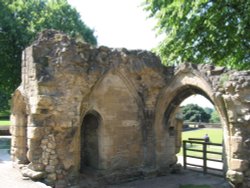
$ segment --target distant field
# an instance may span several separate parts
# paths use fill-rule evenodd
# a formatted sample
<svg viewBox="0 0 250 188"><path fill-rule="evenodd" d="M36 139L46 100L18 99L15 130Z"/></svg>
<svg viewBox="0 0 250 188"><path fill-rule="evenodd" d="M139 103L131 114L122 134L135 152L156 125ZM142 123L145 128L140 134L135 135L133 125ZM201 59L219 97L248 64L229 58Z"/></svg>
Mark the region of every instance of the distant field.
<svg viewBox="0 0 250 188"><path fill-rule="evenodd" d="M5 112L1 111L0 114L0 126L10 125L9 116L10 116L10 112L8 111L3 111Z"/></svg>
<svg viewBox="0 0 250 188"><path fill-rule="evenodd" d="M8 120L0 120L0 126L10 125L10 121Z"/></svg>
<svg viewBox="0 0 250 188"><path fill-rule="evenodd" d="M210 142L213 143L222 143L223 133L222 129L210 128L206 128L202 129L199 129L187 131L183 131L182 134L182 140L188 140L188 138L203 138L205 134L208 134L210 138ZM208 151L211 151L222 152L222 147L212 146L208 146ZM201 157L203 153L199 152L187 151L188 153L186 154L190 155L194 155L198 157ZM187 147L194 149L201 149L201 145L193 144L191 146L191 144ZM212 154L208 154L209 156L209 158L213 158L217 159L221 157L220 156ZM183 155L182 151L182 147L181 150L178 154L179 155Z"/></svg>
<svg viewBox="0 0 250 188"><path fill-rule="evenodd" d="M183 131L182 134L182 140L188 140L188 138L203 138L205 134L208 134L210 138L210 142L215 143L222 143L222 136L223 134L222 129L214 128L201 128L203 129L199 129L187 131Z"/></svg>

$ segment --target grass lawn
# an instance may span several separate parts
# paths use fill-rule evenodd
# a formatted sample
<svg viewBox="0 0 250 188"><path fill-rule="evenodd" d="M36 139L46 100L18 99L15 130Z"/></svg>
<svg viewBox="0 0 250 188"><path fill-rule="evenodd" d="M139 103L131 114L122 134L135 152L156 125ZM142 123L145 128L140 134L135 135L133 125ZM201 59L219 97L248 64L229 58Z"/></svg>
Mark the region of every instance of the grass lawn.
<svg viewBox="0 0 250 188"><path fill-rule="evenodd" d="M0 126L3 126L10 125L9 116L10 116L10 112L8 111L0 111Z"/></svg>
<svg viewBox="0 0 250 188"><path fill-rule="evenodd" d="M0 126L3 126L10 125L10 121L8 120L0 120Z"/></svg>
<svg viewBox="0 0 250 188"><path fill-rule="evenodd" d="M188 138L203 138L205 134L208 134L210 138L210 142L215 143L222 143L222 129L214 128L200 128L202 129L198 129L187 131L183 131L182 134L182 140L188 140Z"/></svg>
<svg viewBox="0 0 250 188"><path fill-rule="evenodd" d="M213 143L222 143L223 133L222 129L214 128L203 128L205 129L200 129L185 131L182 132L182 140L188 140L188 138L203 138L205 134L208 134L210 138L210 142ZM216 146L208 146L207 150L210 151L218 152L222 152L222 147ZM202 157L202 152L199 152L187 151L187 155L194 155L198 157ZM189 147L193 149L201 149L202 145L200 144L191 144L187 147ZM212 154L208 154L208 157L212 159L219 159L221 158L220 155ZM183 155L182 151L182 147L180 151L178 154L179 155Z"/></svg>

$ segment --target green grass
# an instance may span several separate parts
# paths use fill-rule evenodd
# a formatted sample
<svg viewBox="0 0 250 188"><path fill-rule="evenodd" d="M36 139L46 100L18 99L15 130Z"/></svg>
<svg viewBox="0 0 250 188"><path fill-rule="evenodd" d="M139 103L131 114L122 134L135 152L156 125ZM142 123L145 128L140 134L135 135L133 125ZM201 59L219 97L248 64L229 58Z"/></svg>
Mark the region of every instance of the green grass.
<svg viewBox="0 0 250 188"><path fill-rule="evenodd" d="M182 140L188 140L188 138L203 138L205 134L208 134L210 138L210 142L213 143L222 143L222 139L223 135L222 129L209 128L205 128L203 129L199 129L187 131L183 131L182 134ZM222 152L222 147L216 146L208 146L207 149L208 151L221 152ZM194 149L198 149L200 150L202 149L202 145L200 144L187 144L187 147ZM191 155L199 157L202 157L202 152L187 151L187 155ZM220 155L212 154L207 154L208 158L213 159L221 159L221 157ZM179 155L183 155L182 148L178 154Z"/></svg>
<svg viewBox="0 0 250 188"><path fill-rule="evenodd" d="M11 124L9 120L0 120L0 126L4 126L9 125Z"/></svg>
<svg viewBox="0 0 250 188"><path fill-rule="evenodd" d="M10 125L9 117L10 115L10 111L0 111L0 126Z"/></svg>
<svg viewBox="0 0 250 188"><path fill-rule="evenodd" d="M198 129L190 131L183 131L182 134L182 140L188 140L188 138L203 138L205 134L208 134L210 138L210 142L215 143L222 143L222 129L212 128L205 128L203 129Z"/></svg>
<svg viewBox="0 0 250 188"><path fill-rule="evenodd" d="M194 185L188 184L186 185L181 185L180 188L210 188L210 186L206 185Z"/></svg>

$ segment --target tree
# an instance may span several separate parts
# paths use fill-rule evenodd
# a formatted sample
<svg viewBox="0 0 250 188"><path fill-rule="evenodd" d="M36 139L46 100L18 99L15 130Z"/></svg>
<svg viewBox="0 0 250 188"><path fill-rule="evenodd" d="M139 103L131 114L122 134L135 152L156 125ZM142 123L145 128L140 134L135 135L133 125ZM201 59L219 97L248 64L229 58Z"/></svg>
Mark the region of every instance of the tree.
<svg viewBox="0 0 250 188"><path fill-rule="evenodd" d="M93 31L82 22L78 12L68 4L66 0L7 0L0 0L0 68L0 111L9 107L8 102L10 95L20 83L21 79L21 58L22 52L35 38L38 32L47 29L54 29L63 31L72 37L82 38L81 39L94 45L96 45L97 41Z"/></svg>
<svg viewBox="0 0 250 188"><path fill-rule="evenodd" d="M206 107L204 108L203 108L205 112L211 116L211 115L214 110L213 108Z"/></svg>
<svg viewBox="0 0 250 188"><path fill-rule="evenodd" d="M220 118L218 113L215 109L211 114L210 122L213 123L220 123Z"/></svg>
<svg viewBox="0 0 250 188"><path fill-rule="evenodd" d="M182 107L182 112L184 121L199 122L209 122L210 116L210 114L206 113L204 109L201 107L195 104L189 104Z"/></svg>
<svg viewBox="0 0 250 188"><path fill-rule="evenodd" d="M229 0L225 1L203 0L192 0L188 1L172 0L145 0L144 5L145 10L149 12L149 16L156 18L158 22L156 28L160 34L164 35L166 37L155 50L162 59L165 64L176 64L184 62L201 63L212 63L221 66L226 66L230 68L240 69L250 69L250 13L250 1L246 0Z"/></svg>

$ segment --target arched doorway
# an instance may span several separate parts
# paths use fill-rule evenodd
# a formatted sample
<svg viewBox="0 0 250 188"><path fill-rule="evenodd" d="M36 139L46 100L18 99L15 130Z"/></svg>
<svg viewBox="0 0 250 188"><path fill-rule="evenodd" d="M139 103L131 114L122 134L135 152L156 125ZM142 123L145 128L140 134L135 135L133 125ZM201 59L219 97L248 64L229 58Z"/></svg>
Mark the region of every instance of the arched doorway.
<svg viewBox="0 0 250 188"><path fill-rule="evenodd" d="M81 128L81 154L80 169L80 173L81 171L82 173L85 168L99 169L99 128L101 123L101 119L100 115L96 112L92 112L87 114L84 116L83 121Z"/></svg>
<svg viewBox="0 0 250 188"><path fill-rule="evenodd" d="M157 103L155 123L154 122L156 153L156 164L158 168L166 168L173 165L177 162L176 152L178 151L178 146L180 146L180 139L176 138L181 136L180 128L182 124L177 117L178 115L178 108L182 101L194 94L198 94L203 96L208 99L212 103L219 114L223 131L223 137L228 134L228 128L227 117L225 114L224 104L222 100L214 95L214 92L211 83L204 78L198 72L192 71L194 72L180 72L176 74L167 87L163 89L160 95ZM224 164L227 168L227 153L225 153ZM227 140L224 139L226 143Z"/></svg>
<svg viewBox="0 0 250 188"><path fill-rule="evenodd" d="M171 114L166 113L166 115L170 121L165 121L166 125L164 125L173 131L175 133L168 132L175 137L176 155L178 159L178 163L182 164L183 166L193 170L223 176L225 175L225 160L223 163L224 157L223 134L223 130L221 126L220 121L216 123L211 122L211 116L212 112L217 112L212 103L205 97L199 94L195 94L188 97L184 99L182 99L181 104L177 103L175 99L171 102L176 107L169 113ZM200 142L201 144L185 142L185 144L181 144L183 140L190 141ZM206 145L203 145L205 136L209 139ZM201 151L206 151L206 160L204 161L204 153ZM186 148L185 151L185 160L184 159L184 148ZM175 96L180 99L179 95ZM185 88L181 93L185 92ZM204 167L204 163L205 161L206 167ZM184 104L182 103L188 102L188 103Z"/></svg>

